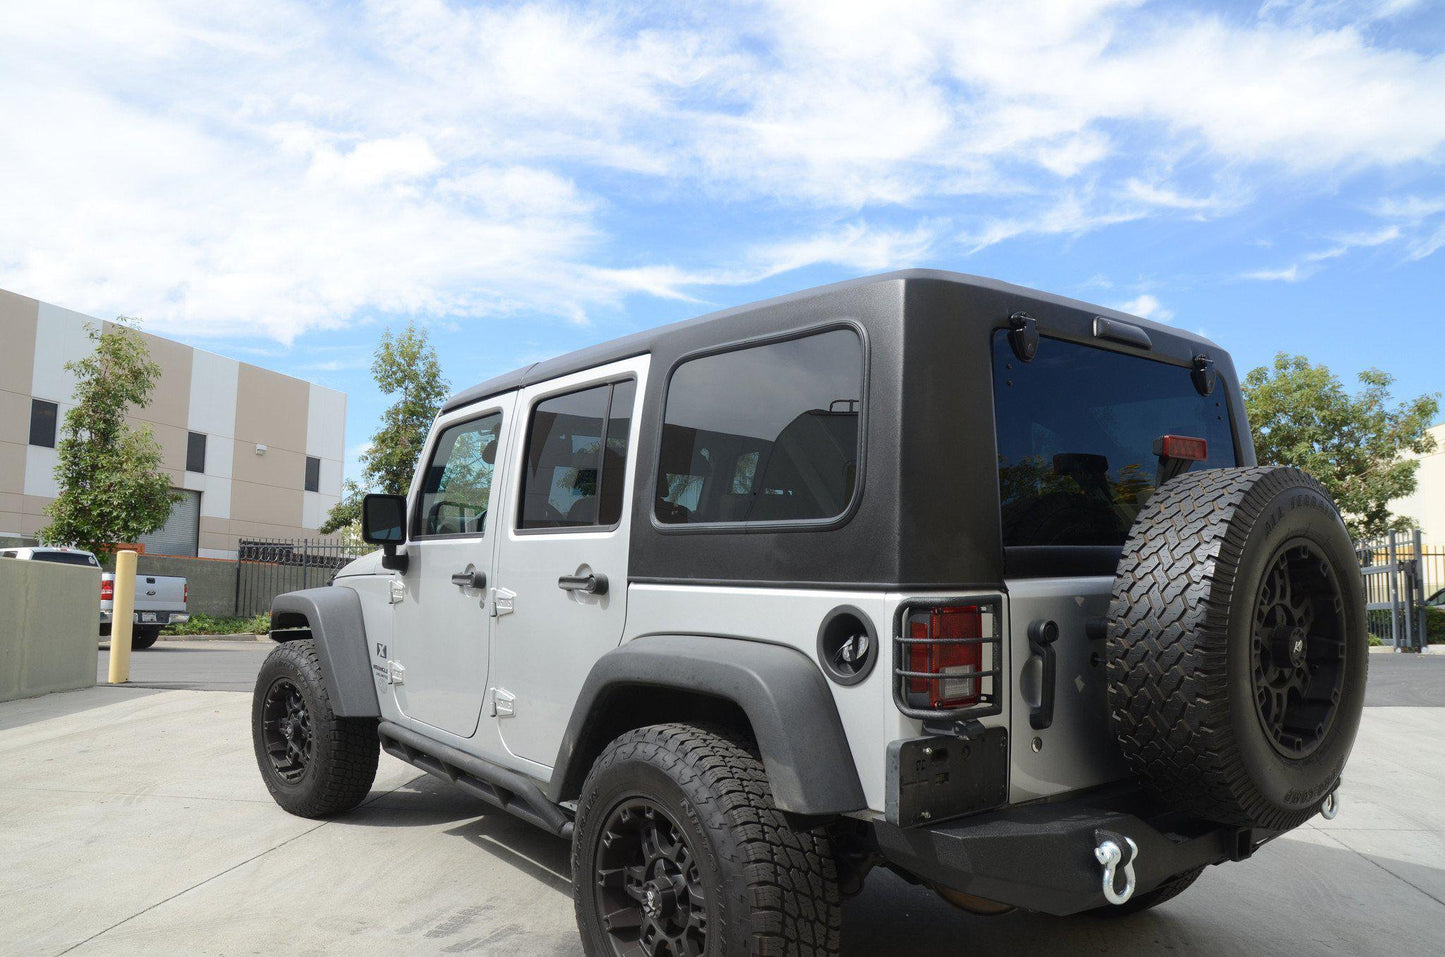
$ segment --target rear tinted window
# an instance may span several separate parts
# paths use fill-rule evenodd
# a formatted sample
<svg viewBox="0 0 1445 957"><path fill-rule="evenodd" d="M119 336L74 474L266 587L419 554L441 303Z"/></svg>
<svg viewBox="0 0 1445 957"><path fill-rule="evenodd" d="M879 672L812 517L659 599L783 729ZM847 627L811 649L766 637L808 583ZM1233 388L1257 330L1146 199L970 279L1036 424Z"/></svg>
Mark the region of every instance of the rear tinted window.
<svg viewBox="0 0 1445 957"><path fill-rule="evenodd" d="M1206 439L1209 458L1192 466L1194 470L1235 465L1236 459L1224 385L1206 397L1195 391L1188 368L1061 340L1043 339L1033 362L1018 362L1001 331L993 341L994 388L1003 538L1005 546L1122 545L1137 514L1155 488L1159 461L1152 451L1155 439L1168 433Z"/></svg>
<svg viewBox="0 0 1445 957"><path fill-rule="evenodd" d="M37 552L32 554L32 560L54 563L96 567L99 562L92 556L86 553L70 552L66 553L58 552Z"/></svg>
<svg viewBox="0 0 1445 957"><path fill-rule="evenodd" d="M655 515L666 524L709 523L789 522L830 519L845 513L855 493L859 455L859 424L863 379L862 343L855 332L843 329L699 358L680 365L672 376L667 395L656 488Z"/></svg>

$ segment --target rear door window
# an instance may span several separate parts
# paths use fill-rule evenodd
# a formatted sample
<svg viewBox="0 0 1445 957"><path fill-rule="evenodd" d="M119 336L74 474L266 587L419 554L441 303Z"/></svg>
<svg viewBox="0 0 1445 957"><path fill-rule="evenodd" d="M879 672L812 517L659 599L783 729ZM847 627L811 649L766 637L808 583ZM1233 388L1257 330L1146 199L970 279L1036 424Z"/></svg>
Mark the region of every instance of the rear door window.
<svg viewBox="0 0 1445 957"><path fill-rule="evenodd" d="M1089 545L1122 546L1136 516L1156 487L1159 463L1153 451L1155 439L1168 434L1206 439L1208 458L1190 466L1195 470L1236 465L1236 453L1223 382L1208 397L1195 390L1188 367L1045 337L1031 363L1018 362L1001 331L993 340L994 391L1003 538L1005 546Z"/></svg>
<svg viewBox="0 0 1445 957"><path fill-rule="evenodd" d="M797 522L828 520L846 513L857 491L864 350L859 336L850 329L837 329L794 339L720 353L684 362L675 371L668 386L654 507L657 520L663 524Z"/></svg>
<svg viewBox="0 0 1445 957"><path fill-rule="evenodd" d="M636 382L629 379L548 398L536 404L528 431L519 530L569 529L616 526L620 521Z"/></svg>

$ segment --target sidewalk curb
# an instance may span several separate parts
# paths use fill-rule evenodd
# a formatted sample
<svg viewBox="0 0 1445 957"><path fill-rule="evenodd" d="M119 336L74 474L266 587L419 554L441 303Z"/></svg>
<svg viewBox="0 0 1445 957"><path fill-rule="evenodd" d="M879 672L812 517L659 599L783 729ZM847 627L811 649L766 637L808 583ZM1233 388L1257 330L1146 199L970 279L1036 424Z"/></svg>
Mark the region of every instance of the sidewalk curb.
<svg viewBox="0 0 1445 957"><path fill-rule="evenodd" d="M162 635L159 640L163 642L214 641L248 641L271 642L269 635L257 635L253 633L234 633L232 634L198 635Z"/></svg>

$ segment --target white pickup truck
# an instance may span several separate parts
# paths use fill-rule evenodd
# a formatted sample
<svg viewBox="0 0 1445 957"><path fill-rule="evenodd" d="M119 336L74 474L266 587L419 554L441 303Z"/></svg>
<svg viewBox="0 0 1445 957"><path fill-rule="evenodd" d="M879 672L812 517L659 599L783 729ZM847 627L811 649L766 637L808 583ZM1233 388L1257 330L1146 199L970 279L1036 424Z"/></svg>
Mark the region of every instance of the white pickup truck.
<svg viewBox="0 0 1445 957"><path fill-rule="evenodd" d="M165 625L188 621L188 581L181 577L138 574L134 599L132 647L135 651L153 647ZM0 557L100 567L95 555L86 550L64 547L26 547L0 550ZM99 620L99 636L110 636L112 622L115 574L103 571L101 578Z"/></svg>

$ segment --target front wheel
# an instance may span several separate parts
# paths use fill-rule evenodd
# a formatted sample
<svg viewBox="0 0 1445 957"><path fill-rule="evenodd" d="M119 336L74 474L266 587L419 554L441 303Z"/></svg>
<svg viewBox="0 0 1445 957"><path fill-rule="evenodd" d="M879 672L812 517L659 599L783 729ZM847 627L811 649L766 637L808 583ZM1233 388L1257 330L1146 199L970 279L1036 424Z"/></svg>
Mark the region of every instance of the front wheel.
<svg viewBox="0 0 1445 957"><path fill-rule="evenodd" d="M625 955L837 954L842 915L835 868L825 831L794 826L774 805L765 770L755 753L733 737L687 725L669 724L634 730L613 741L601 754L582 788L573 843L574 900L584 949L594 957Z"/></svg>
<svg viewBox="0 0 1445 957"><path fill-rule="evenodd" d="M261 775L272 796L283 809L300 817L318 818L350 810L362 802L369 793L378 766L379 744L376 719L339 717L334 714L312 640L306 639L283 643L270 653L259 672L253 696L252 719L253 745Z"/></svg>

